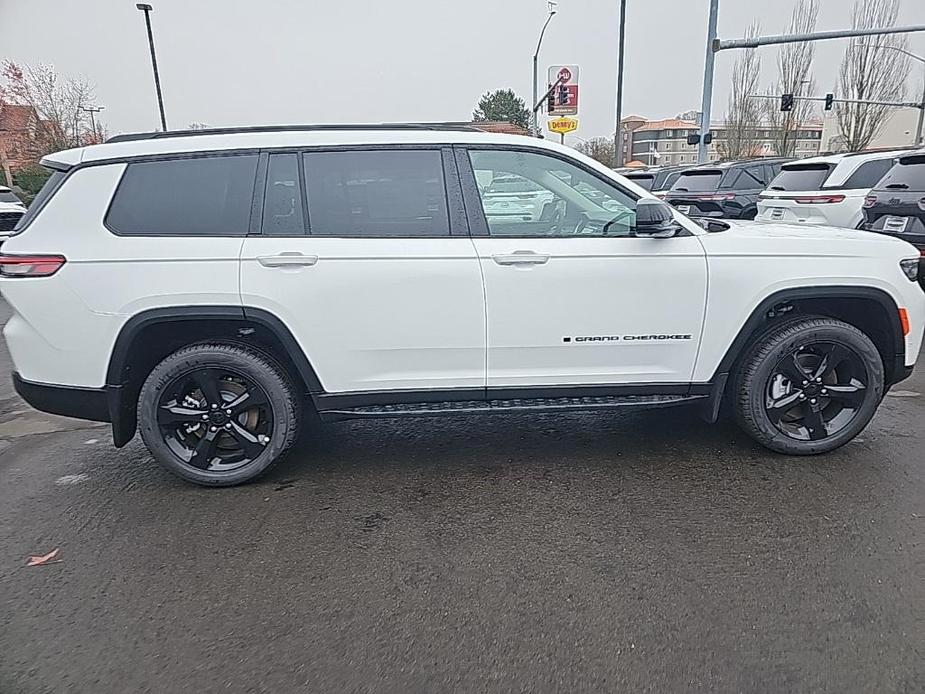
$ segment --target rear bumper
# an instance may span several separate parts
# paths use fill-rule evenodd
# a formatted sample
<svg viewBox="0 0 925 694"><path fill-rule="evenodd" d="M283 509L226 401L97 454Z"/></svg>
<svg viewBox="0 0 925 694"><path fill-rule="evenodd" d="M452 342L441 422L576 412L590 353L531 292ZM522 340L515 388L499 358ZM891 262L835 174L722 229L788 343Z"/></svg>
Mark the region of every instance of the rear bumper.
<svg viewBox="0 0 925 694"><path fill-rule="evenodd" d="M126 412L123 405L122 386L112 386L96 389L33 382L23 379L14 371L12 377L15 390L19 396L35 409L52 414L79 419L102 422L112 422L113 438L116 446L121 447L131 440L135 432L135 420L132 412Z"/></svg>

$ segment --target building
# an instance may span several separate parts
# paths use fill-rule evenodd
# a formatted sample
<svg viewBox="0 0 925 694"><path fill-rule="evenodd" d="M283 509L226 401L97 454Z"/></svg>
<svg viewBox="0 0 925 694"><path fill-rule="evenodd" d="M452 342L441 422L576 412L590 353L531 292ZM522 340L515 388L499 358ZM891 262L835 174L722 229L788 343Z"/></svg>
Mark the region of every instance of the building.
<svg viewBox="0 0 925 694"><path fill-rule="evenodd" d="M915 146L916 130L918 124L919 110L915 108L895 108L887 111L887 117L884 123L867 148L872 149L879 149L910 146ZM823 121L822 144L822 151L839 152L846 151L845 143L839 132L837 118L834 112L827 112Z"/></svg>
<svg viewBox="0 0 925 694"><path fill-rule="evenodd" d="M42 153L41 140L43 125L35 109L27 105L9 104L0 102L0 184L11 185L10 179L15 172L27 165L38 160Z"/></svg>
<svg viewBox="0 0 925 694"><path fill-rule="evenodd" d="M687 136L699 134L697 120L674 118L652 121L644 120L640 125L638 116L632 116L633 120L624 119L624 161L638 160L647 165L691 165L697 163L697 146L687 144ZM820 150L823 123L812 121L800 127L797 132L795 156L801 158L817 155ZM712 141L708 149L708 161L718 161L724 158L726 131L726 123L716 122L711 125ZM759 146L757 156L772 156L777 154L773 139L773 128L766 124L758 125Z"/></svg>

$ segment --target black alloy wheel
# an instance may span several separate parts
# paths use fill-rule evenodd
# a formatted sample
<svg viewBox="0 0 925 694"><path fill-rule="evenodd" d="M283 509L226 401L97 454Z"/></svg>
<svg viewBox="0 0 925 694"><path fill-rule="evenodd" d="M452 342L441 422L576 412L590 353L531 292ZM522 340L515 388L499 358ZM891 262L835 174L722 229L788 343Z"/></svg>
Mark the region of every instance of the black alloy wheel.
<svg viewBox="0 0 925 694"><path fill-rule="evenodd" d="M295 440L301 417L301 403L285 369L267 353L246 346L222 343L203 343L187 346L168 356L153 369L142 386L137 407L139 430L146 445L156 461L167 470L189 481L206 486L229 486L253 480L277 462Z"/></svg>
<svg viewBox="0 0 925 694"><path fill-rule="evenodd" d="M274 416L267 394L261 386L245 376L229 369L204 368L178 376L164 389L158 403L157 418L161 435L169 449L184 463L199 470L224 471L240 468L253 462L263 453L272 436Z"/></svg>
<svg viewBox="0 0 925 694"><path fill-rule="evenodd" d="M792 439L818 441L837 434L845 429L859 412L866 398L869 378L865 364L861 357L850 348L833 342L814 342L797 348L779 360L766 384L766 410L769 420L781 432Z"/></svg>

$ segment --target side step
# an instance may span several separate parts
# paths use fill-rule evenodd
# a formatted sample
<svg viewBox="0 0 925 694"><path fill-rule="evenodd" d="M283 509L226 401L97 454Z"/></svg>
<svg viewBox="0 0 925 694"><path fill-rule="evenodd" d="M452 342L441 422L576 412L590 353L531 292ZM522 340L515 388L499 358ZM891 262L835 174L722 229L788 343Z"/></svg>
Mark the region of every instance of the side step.
<svg viewBox="0 0 925 694"><path fill-rule="evenodd" d="M603 396L483 400L398 404L326 410L320 413L323 419L424 416L430 416L528 411L546 412L555 411L592 410L634 407L646 408L665 407L686 404L706 399L707 395L686 396L664 395L644 396Z"/></svg>

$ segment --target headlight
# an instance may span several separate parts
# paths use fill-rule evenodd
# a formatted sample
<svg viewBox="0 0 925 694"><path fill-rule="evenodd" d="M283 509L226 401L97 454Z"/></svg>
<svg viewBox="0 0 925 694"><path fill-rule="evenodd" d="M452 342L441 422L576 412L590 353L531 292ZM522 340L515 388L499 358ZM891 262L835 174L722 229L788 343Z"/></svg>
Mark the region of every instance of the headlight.
<svg viewBox="0 0 925 694"><path fill-rule="evenodd" d="M900 261L900 267L909 280L914 282L918 279L919 271L920 258L911 258L909 259L904 259Z"/></svg>

